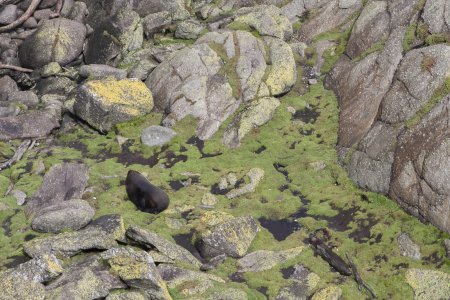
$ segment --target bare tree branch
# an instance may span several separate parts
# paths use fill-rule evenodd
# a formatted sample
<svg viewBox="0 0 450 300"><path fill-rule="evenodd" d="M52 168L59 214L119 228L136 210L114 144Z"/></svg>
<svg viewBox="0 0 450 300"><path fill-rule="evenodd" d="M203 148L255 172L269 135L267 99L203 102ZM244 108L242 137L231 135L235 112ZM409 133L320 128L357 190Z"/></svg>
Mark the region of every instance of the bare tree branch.
<svg viewBox="0 0 450 300"><path fill-rule="evenodd" d="M11 158L5 162L1 163L0 164L0 170L6 169L16 162L20 160L28 149L34 146L34 143L30 140L24 140L19 146L16 151L12 158Z"/></svg>

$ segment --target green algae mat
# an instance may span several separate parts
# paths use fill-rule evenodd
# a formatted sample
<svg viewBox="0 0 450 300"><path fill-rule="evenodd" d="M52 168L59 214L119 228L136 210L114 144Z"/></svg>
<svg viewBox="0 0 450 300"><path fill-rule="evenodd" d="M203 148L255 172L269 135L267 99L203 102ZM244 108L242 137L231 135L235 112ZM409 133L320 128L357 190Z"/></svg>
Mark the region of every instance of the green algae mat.
<svg viewBox="0 0 450 300"><path fill-rule="evenodd" d="M152 114L118 126L110 133L103 135L78 125L62 129L55 138L44 141L26 153L25 157L11 168L0 172L0 195L4 194L12 180L15 189L23 190L30 198L42 183L43 175L36 172L43 163L46 169L59 162L83 162L90 167L89 185L84 197L96 210L96 216L113 213L123 215L126 225L135 224L181 243L188 244L198 216L207 208L200 207L202 196L207 192L215 193L218 200L213 210L229 213L235 216L251 215L259 220L261 230L248 250L281 250L307 245L308 234L324 227L329 231L329 244L335 246L334 251L342 257L348 252L357 266L361 276L374 290L381 299L412 299L413 291L404 278L407 268L436 269L450 273L450 261L446 256L442 241L449 236L430 225L424 224L404 212L392 201L383 196L358 189L348 178L344 170L339 166L335 149L339 113L336 100L332 92L325 90L320 82L302 96L287 95L281 98L281 104L271 121L254 131L244 139L239 149L228 149L221 144L221 137L227 124L210 140L203 142L194 136L196 121L190 117L178 122L174 129L178 134L170 143L162 147L150 148L140 143L140 134L143 128L161 123L162 115ZM275 298L281 288L290 284L286 274L293 265L301 263L320 276L319 288L334 284L342 288L344 299L364 299L369 295L359 290L353 278L339 275L321 257L315 256L312 247L306 246L301 254L267 271L244 274L239 283L229 279L237 270L236 261L229 258L216 269L209 272L228 280L226 284L217 283L213 290L235 287L247 292L249 299ZM0 236L0 263L2 270L26 260L22 251L22 243L42 234L32 231L24 213L23 207L17 206L12 195L2 198L0 209L0 222L2 229ZM158 215L139 212L127 198L124 185L125 176L130 169L145 173L151 182L167 191L171 199L170 209ZM220 178L233 172L239 180L252 168L262 168L266 174L254 192L230 200L216 190ZM415 260L401 256L396 239L401 232L406 232L421 247L422 260ZM184 298L179 291L171 289L174 299ZM1 151L10 151L4 143Z"/></svg>

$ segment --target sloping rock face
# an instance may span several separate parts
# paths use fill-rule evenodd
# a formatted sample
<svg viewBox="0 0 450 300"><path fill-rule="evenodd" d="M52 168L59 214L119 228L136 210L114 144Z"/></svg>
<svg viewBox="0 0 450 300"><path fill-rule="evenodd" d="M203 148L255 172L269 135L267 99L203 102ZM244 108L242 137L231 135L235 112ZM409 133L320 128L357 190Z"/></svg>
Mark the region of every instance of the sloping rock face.
<svg viewBox="0 0 450 300"><path fill-rule="evenodd" d="M270 38L260 39L245 31L224 31L222 32L211 32L198 39L195 45L181 50L173 54L170 58L159 65L150 75L146 82L147 86L152 90L156 109L168 113L162 124L168 126L188 115L192 115L199 120L197 134L200 139L208 139L216 132L221 124L232 114L236 111L240 104L263 97L279 95L289 91L296 81L297 77L296 68L292 50L281 38ZM238 141L232 142L236 145L243 136L239 136ZM253 105L260 105L261 101L256 101ZM269 118L272 110L267 113Z"/></svg>
<svg viewBox="0 0 450 300"><path fill-rule="evenodd" d="M373 1L365 5L352 30L345 52L327 77L326 83L337 94L341 111L339 128L338 151L342 162L346 165L350 177L361 187L388 195L393 198L409 212L423 220L430 221L441 229L450 232L450 201L448 188L444 183L450 181L448 148L450 131L447 127L450 86L448 78L450 47L444 43L449 31L445 14L446 1Z"/></svg>

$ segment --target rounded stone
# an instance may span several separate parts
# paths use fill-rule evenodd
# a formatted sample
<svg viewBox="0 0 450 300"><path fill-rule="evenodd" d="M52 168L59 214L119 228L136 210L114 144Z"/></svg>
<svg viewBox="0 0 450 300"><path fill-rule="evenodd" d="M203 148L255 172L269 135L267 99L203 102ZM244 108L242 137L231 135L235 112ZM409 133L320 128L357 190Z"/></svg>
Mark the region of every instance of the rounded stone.
<svg viewBox="0 0 450 300"><path fill-rule="evenodd" d="M142 143L150 147L163 145L168 142L176 135L175 131L169 128L161 126L151 126L144 129L141 135L141 139Z"/></svg>

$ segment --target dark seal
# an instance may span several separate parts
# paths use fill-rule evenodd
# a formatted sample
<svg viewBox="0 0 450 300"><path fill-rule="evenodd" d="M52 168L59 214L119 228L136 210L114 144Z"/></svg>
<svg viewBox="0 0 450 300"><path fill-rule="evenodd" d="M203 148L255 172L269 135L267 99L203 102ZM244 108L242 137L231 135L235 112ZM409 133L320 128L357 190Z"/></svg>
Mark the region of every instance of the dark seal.
<svg viewBox="0 0 450 300"><path fill-rule="evenodd" d="M130 170L127 175L126 182L125 180L127 194L130 200L136 205L138 209L144 212L153 213L157 213L161 212L167 208L169 204L169 198L167 194L161 189L151 184L143 175L136 171Z"/></svg>

